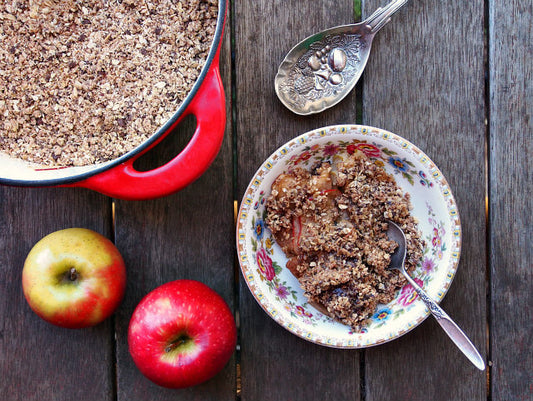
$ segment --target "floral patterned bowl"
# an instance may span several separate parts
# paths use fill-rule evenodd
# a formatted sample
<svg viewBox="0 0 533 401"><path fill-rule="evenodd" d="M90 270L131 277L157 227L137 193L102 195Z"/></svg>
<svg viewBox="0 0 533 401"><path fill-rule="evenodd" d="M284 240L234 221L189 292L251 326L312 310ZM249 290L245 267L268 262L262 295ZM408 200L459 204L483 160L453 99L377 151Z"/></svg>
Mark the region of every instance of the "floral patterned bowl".
<svg viewBox="0 0 533 401"><path fill-rule="evenodd" d="M322 128L304 134L283 145L266 160L255 174L244 195L239 211L237 225L237 250L242 273L249 288L258 303L275 321L294 334L315 343L336 348L362 348L384 343L399 337L420 324L430 313L409 284L398 291L394 300L388 304L379 306L370 320L359 332L353 332L350 327L342 324L323 314L309 304L300 287L298 281L285 266L287 259L264 224L265 213L265 201L270 192L271 184L278 175L296 166L311 168L318 161L340 159L358 148L393 176L404 192L410 193L413 207L412 214L419 220L419 228L426 243L422 258L412 276L435 300L440 301L447 291L454 277L459 262L461 238L460 221L456 203L446 180L434 163L418 148L399 136L378 128L354 125L342 125Z"/></svg>

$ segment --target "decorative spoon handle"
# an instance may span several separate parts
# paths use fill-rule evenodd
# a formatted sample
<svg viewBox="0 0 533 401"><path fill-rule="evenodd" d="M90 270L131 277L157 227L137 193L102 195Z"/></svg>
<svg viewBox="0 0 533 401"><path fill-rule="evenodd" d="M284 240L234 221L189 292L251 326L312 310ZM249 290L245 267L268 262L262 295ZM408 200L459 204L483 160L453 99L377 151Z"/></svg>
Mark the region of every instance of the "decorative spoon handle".
<svg viewBox="0 0 533 401"><path fill-rule="evenodd" d="M390 17L406 4L408 0L394 0L387 5L383 7L378 8L370 17L365 20L366 25L370 26L372 33L376 33L385 25L390 21Z"/></svg>
<svg viewBox="0 0 533 401"><path fill-rule="evenodd" d="M459 327L435 301L429 297L425 291L406 273L405 276L440 325L455 344L479 370L485 370L485 364L479 352L466 335Z"/></svg>

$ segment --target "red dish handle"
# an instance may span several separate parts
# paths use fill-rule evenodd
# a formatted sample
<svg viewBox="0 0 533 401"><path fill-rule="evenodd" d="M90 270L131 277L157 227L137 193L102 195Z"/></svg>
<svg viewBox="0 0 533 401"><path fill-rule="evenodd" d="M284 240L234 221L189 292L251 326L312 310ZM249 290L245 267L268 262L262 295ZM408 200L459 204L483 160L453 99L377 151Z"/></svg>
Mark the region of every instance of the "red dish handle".
<svg viewBox="0 0 533 401"><path fill-rule="evenodd" d="M187 115L194 115L197 120L197 126L193 137L184 149L175 157L165 165L149 171L141 172L134 169L133 164L140 154L110 169L97 174L82 181L69 185L88 188L112 197L127 200L144 200L157 198L169 195L182 189L200 177L210 165L218 153L223 139L226 121L225 98L223 86L221 80L217 53L198 91L187 108L175 124L176 125ZM166 135L162 136L151 148Z"/></svg>

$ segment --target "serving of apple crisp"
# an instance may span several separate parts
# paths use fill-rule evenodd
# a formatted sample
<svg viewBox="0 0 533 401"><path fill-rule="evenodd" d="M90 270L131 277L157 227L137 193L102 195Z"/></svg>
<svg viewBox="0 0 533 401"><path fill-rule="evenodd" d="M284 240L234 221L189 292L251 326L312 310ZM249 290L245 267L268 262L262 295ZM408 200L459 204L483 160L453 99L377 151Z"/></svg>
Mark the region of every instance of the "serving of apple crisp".
<svg viewBox="0 0 533 401"><path fill-rule="evenodd" d="M378 304L386 304L393 300L396 291L407 283L397 271L387 269L392 254L398 245L387 237L388 220L396 222L403 230L407 239L406 271L413 271L422 255L423 243L415 220L410 213L410 196L399 188L392 176L362 153L357 152L336 163L321 162L309 171L298 167L278 176L272 185L271 193L266 203L267 214L265 222L288 259L287 267L297 278L309 302L324 313L357 330L371 317Z"/></svg>

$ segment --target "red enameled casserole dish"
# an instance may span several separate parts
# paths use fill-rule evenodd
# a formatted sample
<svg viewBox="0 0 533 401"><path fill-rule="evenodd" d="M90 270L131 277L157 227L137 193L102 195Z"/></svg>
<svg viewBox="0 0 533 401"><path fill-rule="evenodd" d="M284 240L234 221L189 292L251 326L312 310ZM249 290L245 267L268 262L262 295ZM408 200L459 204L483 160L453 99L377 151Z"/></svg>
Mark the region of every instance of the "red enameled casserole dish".
<svg viewBox="0 0 533 401"><path fill-rule="evenodd" d="M219 67L219 56L227 9L227 0L219 0L219 9L215 33L207 59L194 85L176 112L161 128L142 144L131 151L111 161L82 167L38 168L31 164L0 153L0 184L15 186L40 187L50 186L85 187L115 198L130 200L140 200L151 199L169 195L182 189L201 176L210 165L218 153L223 139L226 121L225 98ZM174 127L190 114L196 118L196 129L190 141L181 152L170 161L162 166L149 171L138 171L132 166L136 160L151 149L173 131Z"/></svg>

